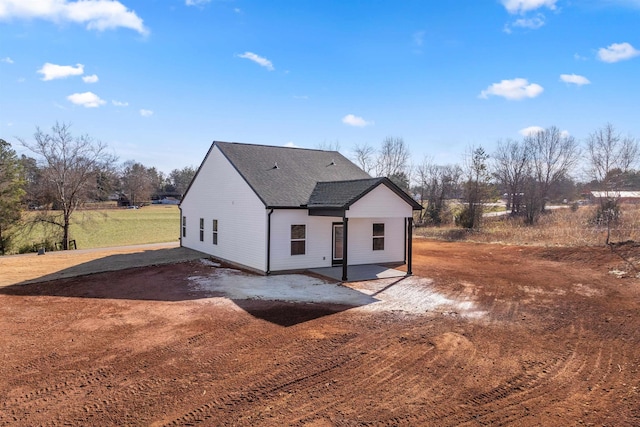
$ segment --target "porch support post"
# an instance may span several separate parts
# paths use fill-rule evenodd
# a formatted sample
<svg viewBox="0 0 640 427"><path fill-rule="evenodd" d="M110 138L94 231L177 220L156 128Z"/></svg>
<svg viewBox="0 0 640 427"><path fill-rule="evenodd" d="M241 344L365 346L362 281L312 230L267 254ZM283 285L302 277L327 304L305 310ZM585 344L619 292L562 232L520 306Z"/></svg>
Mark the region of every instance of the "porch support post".
<svg viewBox="0 0 640 427"><path fill-rule="evenodd" d="M342 272L342 281L347 281L348 279L347 275L348 263L348 218L346 217L346 213L343 213L343 249Z"/></svg>
<svg viewBox="0 0 640 427"><path fill-rule="evenodd" d="M412 243L413 231L412 226L413 222L413 218L409 217L407 220L407 272L407 276L412 276Z"/></svg>
<svg viewBox="0 0 640 427"><path fill-rule="evenodd" d="M404 226L403 228L404 232L403 241L405 244L405 248L403 262L405 265L407 262L407 246L408 248L407 239L407 224L408 218L404 218Z"/></svg>

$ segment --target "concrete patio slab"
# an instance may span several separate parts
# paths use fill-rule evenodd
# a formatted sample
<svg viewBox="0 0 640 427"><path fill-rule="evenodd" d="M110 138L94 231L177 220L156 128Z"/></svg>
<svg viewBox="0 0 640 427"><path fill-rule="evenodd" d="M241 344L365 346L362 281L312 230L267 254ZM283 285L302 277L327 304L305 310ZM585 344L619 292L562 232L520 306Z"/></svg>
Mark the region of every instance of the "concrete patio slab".
<svg viewBox="0 0 640 427"><path fill-rule="evenodd" d="M373 264L369 264L365 265L360 265L348 266L347 274L349 282L372 280L390 278L398 278L406 276L406 272L391 268ZM334 267L330 267L309 269L310 272L339 281L342 281L342 266L336 266Z"/></svg>

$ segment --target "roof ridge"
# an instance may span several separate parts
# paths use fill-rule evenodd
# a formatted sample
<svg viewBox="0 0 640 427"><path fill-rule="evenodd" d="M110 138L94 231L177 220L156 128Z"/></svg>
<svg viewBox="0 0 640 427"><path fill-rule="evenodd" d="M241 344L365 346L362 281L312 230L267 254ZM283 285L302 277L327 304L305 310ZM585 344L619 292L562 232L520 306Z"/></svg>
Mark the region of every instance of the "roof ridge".
<svg viewBox="0 0 640 427"><path fill-rule="evenodd" d="M277 145L260 144L239 142L234 142L222 141L214 140L213 143L219 145L219 144L234 145L238 145L249 146L270 148L281 149L285 149L300 150L321 152L326 153L337 153L347 158L343 154L336 150L326 150L314 148L296 147L292 147Z"/></svg>
<svg viewBox="0 0 640 427"><path fill-rule="evenodd" d="M354 182L375 181L381 181L387 178L385 177L372 177L368 178L361 178L349 180L338 180L324 181L320 181L316 182L319 184L322 183L350 183Z"/></svg>

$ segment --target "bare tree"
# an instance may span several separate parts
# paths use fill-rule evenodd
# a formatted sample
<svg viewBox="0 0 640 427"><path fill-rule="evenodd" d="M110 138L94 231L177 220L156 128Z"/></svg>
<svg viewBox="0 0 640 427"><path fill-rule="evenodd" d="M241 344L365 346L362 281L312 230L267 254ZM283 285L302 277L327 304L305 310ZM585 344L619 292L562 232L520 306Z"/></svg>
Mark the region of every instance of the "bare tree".
<svg viewBox="0 0 640 427"><path fill-rule="evenodd" d="M33 142L29 142L19 139L22 145L34 153L40 165L40 184L53 199L53 211L45 212L38 216L37 220L51 224L60 228L62 232L62 246L65 250L69 248L69 231L73 212L89 199L91 194L95 194L99 172L114 162L116 157L107 151L106 145L86 135L74 138L70 131L71 124L57 123L51 128L51 133L46 133L37 127Z"/></svg>
<svg viewBox="0 0 640 427"><path fill-rule="evenodd" d="M492 158L493 168L493 174L498 181L502 185L507 197L507 210L510 210L512 215L520 213L521 209L525 182L529 177L531 170L531 152L528 146L524 143L520 143L514 140L508 140L505 142L500 141Z"/></svg>
<svg viewBox="0 0 640 427"><path fill-rule="evenodd" d="M383 141L380 149L378 153L375 168L375 172L376 176L385 176L390 178L404 174L408 177L410 170L410 164L411 156L408 147L402 138L396 137L386 137Z"/></svg>
<svg viewBox="0 0 640 427"><path fill-rule="evenodd" d="M373 172L376 164L376 151L372 146L365 143L366 144L360 145L356 145L354 152L355 161L361 169L370 174Z"/></svg>
<svg viewBox="0 0 640 427"><path fill-rule="evenodd" d="M429 203L428 196L430 194L433 178L433 172L435 168L435 165L432 158L426 155L423 159L422 163L418 164L415 169L415 177L417 181L417 187L414 191L419 195L423 206ZM424 222L427 215L426 211L423 209L420 213L420 222Z"/></svg>
<svg viewBox="0 0 640 427"><path fill-rule="evenodd" d="M612 224L618 219L620 208L619 204L620 192L624 185L623 181L625 176L640 158L640 146L634 138L621 136L610 123L609 123L589 135L586 142L586 156L588 173L592 179L596 181L605 195L599 198L600 204L598 215L607 228L606 244L609 244Z"/></svg>
<svg viewBox="0 0 640 427"><path fill-rule="evenodd" d="M638 161L640 157L640 147L637 141L630 137L624 137L619 134L612 125L609 123L589 135L586 142L586 157L588 164L588 173L590 177L598 182L605 191L615 189L615 187L620 185L619 179L624 173L629 171Z"/></svg>
<svg viewBox="0 0 640 427"><path fill-rule="evenodd" d="M446 199L453 196L458 187L462 171L458 165L447 165L443 166L435 164L431 158L425 156L422 163L416 166L415 170L416 178L418 182L418 191L425 208L421 214L421 221L436 225L441 224L444 220L444 214L446 210Z"/></svg>
<svg viewBox="0 0 640 427"><path fill-rule="evenodd" d="M402 138L394 137L388 137L383 140L380 150L376 150L371 146L367 144L361 145L357 145L354 150L355 161L363 170L371 175L378 177L387 177L404 190L408 191L411 178L411 166L410 162L411 158L408 147Z"/></svg>
<svg viewBox="0 0 640 427"><path fill-rule="evenodd" d="M341 143L337 140L333 141L327 141L325 140L317 145L317 149L325 151L340 151L341 147Z"/></svg>
<svg viewBox="0 0 640 427"><path fill-rule="evenodd" d="M544 212L551 186L569 176L572 169L578 161L580 156L580 150L575 138L562 132L554 126L525 137L524 142L531 154L531 177L527 180L525 190L527 221L532 224L536 221L540 213Z"/></svg>

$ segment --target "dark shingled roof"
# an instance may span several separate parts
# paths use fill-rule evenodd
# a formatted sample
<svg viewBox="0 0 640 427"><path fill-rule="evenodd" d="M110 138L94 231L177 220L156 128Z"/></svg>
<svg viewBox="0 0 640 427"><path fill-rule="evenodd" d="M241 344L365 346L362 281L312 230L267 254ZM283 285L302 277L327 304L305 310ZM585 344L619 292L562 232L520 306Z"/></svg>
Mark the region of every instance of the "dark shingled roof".
<svg viewBox="0 0 640 427"><path fill-rule="evenodd" d="M318 182L311 195L307 206L310 210L315 209L346 209L362 197L379 185L385 185L412 206L414 210L423 209L419 204L387 178L382 177L356 180L327 182Z"/></svg>
<svg viewBox="0 0 640 427"><path fill-rule="evenodd" d="M307 205L318 182L365 180L372 180L369 175L338 152L295 148L221 142L216 141L213 145L218 147L221 151L247 182L267 207L283 208L288 207L299 207Z"/></svg>
<svg viewBox="0 0 640 427"><path fill-rule="evenodd" d="M370 178L368 179L329 182L319 182L315 187L308 201L308 205L309 209L318 207L329 208L342 208L352 203L362 195L377 186L382 180L382 178Z"/></svg>

